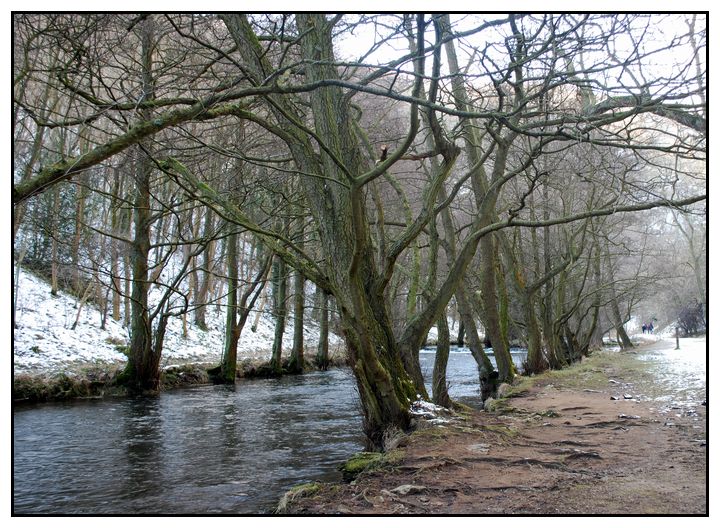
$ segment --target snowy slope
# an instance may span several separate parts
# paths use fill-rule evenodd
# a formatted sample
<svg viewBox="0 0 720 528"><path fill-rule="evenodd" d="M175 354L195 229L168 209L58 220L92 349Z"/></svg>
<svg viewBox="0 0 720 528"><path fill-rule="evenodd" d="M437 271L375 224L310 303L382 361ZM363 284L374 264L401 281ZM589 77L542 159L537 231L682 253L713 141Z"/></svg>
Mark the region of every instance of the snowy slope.
<svg viewBox="0 0 720 528"><path fill-rule="evenodd" d="M100 330L101 314L92 304L83 307L77 328L71 331L77 312L77 299L61 292L56 296L50 295L50 285L31 273L21 270L19 275L15 317L16 327L13 332L14 373L71 371L79 365L90 363L102 364L125 363L126 357L120 350L129 342L128 330L108 316L105 330ZM182 337L182 321L176 317L169 322L164 345L162 365L197 362L212 363L220 361L222 351L225 321L225 311L209 307L207 314L208 331L203 331L188 322L188 338ZM269 314L265 313L260 318L256 333L250 330L251 320L245 325L238 346L238 358L270 358L275 324ZM312 352L317 345L319 330L315 324L305 322L305 353ZM284 339L284 350L292 345L293 320L289 316ZM331 352L342 348L342 340L332 333L329 344Z"/></svg>

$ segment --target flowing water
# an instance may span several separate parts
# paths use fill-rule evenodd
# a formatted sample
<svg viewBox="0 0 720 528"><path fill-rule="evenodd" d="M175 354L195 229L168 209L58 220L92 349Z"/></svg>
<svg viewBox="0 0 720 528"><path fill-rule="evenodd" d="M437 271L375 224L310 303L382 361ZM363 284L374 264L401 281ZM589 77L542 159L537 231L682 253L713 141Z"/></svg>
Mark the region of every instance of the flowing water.
<svg viewBox="0 0 720 528"><path fill-rule="evenodd" d="M15 514L180 514L259 513L270 511L284 492L296 484L317 480L328 481L340 479L336 466L363 447L360 405L353 377L347 368L268 380L241 380L235 387L205 386L170 391L153 398L98 400L16 406L13 415L13 510ZM448 368L449 395L471 406L479 402L476 364L467 349L452 348ZM434 351L428 348L420 353L423 372L431 379ZM512 351L517 364L524 358L525 351Z"/></svg>

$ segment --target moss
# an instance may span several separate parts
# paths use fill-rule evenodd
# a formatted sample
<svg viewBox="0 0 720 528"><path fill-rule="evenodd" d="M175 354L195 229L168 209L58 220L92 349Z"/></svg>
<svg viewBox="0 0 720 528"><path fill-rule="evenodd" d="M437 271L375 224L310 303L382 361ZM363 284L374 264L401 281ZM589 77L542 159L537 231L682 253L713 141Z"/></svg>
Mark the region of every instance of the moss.
<svg viewBox="0 0 720 528"><path fill-rule="evenodd" d="M520 433L517 430L507 426L501 425L491 425L489 424L481 426L481 429L491 432L506 436L515 437Z"/></svg>
<svg viewBox="0 0 720 528"><path fill-rule="evenodd" d="M395 448L385 453L373 452L363 452L357 453L337 468L341 470L344 481L349 482L356 479L361 473L371 474L380 471L390 470L404 459L405 450Z"/></svg>
<svg viewBox="0 0 720 528"><path fill-rule="evenodd" d="M274 511L275 514L292 514L297 511L302 512L304 508L302 499L308 499L320 495L325 496L337 493L340 489L339 484L334 484L314 482L297 485L293 487L283 495Z"/></svg>
<svg viewBox="0 0 720 528"><path fill-rule="evenodd" d="M532 387L534 386L534 382L533 378L525 376L516 376L516 377L511 387L504 397L509 398L518 397L527 394Z"/></svg>
<svg viewBox="0 0 720 528"><path fill-rule="evenodd" d="M519 411L514 407L504 398L496 399L490 398L484 402L484 411L497 414L511 414L516 413Z"/></svg>
<svg viewBox="0 0 720 528"><path fill-rule="evenodd" d="M309 497L315 495L322 489L322 484L315 482L311 483L306 483L295 486L285 493L279 502L277 507L274 513L281 514L287 513L288 506L294 501L302 497Z"/></svg>
<svg viewBox="0 0 720 528"><path fill-rule="evenodd" d="M344 480L349 481L353 480L362 472L369 469L377 467L382 463L384 457L383 453L373 452L362 452L354 455L344 463L339 466L339 468L342 472Z"/></svg>
<svg viewBox="0 0 720 528"><path fill-rule="evenodd" d="M84 378L77 378L71 377L64 373L60 373L50 378L39 376L22 375L15 377L13 384L13 400L17 402L42 402L54 400L65 400L77 398L85 398L101 396L105 387L105 383L101 381L95 381Z"/></svg>
<svg viewBox="0 0 720 528"><path fill-rule="evenodd" d="M210 378L204 365L187 364L182 366L165 369L161 372L160 382L163 389L171 388L180 386L206 384L210 382Z"/></svg>
<svg viewBox="0 0 720 528"><path fill-rule="evenodd" d="M546 417L554 418L562 416L557 412L555 410L549 409L549 410L537 412L536 414L539 416Z"/></svg>

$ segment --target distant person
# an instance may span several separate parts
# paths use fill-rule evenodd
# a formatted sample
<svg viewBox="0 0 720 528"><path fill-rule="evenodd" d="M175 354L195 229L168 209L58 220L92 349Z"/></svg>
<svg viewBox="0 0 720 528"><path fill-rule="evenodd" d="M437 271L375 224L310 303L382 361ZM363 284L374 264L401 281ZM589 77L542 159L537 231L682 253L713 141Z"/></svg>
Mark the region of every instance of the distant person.
<svg viewBox="0 0 720 528"><path fill-rule="evenodd" d="M648 327L648 333L652 334L654 329L653 323L651 322Z"/></svg>
<svg viewBox="0 0 720 528"><path fill-rule="evenodd" d="M642 326L642 333L645 334L647 330L647 325L644 323Z"/></svg>

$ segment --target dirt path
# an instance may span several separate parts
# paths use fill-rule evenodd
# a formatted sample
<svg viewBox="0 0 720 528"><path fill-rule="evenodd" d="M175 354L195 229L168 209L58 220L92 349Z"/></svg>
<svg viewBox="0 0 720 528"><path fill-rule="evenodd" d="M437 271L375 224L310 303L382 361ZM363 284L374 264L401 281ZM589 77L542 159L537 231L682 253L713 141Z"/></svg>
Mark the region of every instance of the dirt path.
<svg viewBox="0 0 720 528"><path fill-rule="evenodd" d="M496 412L481 411L455 417L441 427L428 425L400 441L396 450L388 457L392 462L361 474L352 484L316 486L292 500L287 513L332 514L595 514L707 514L706 406L701 401L694 405L677 406L656 397L663 392L652 363L640 360L638 351L630 353L599 353L569 369L539 376L514 387L516 395L496 402Z"/></svg>

